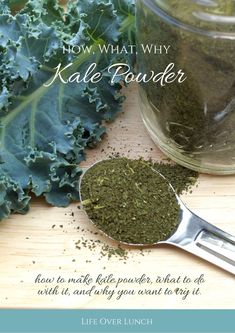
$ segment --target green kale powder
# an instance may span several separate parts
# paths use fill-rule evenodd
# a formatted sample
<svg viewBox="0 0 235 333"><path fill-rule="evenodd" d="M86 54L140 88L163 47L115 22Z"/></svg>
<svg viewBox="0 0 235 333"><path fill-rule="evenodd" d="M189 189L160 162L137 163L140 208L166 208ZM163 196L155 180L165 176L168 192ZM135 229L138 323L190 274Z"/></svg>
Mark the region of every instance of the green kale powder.
<svg viewBox="0 0 235 333"><path fill-rule="evenodd" d="M137 6L138 67L140 73L163 73L169 64L174 64L174 71L182 70L188 78L182 83L175 82L161 86L151 81L141 84L142 111L145 122L153 138L165 153L176 161L196 170L201 170L212 173L234 172L235 124L235 33L235 24L233 19L235 11L235 2L222 0L212 1L167 0L163 1L139 0ZM168 52L146 52L142 45L153 45L170 47Z"/></svg>
<svg viewBox="0 0 235 333"><path fill-rule="evenodd" d="M150 163L142 160L130 160L126 158L119 158L102 161L98 163L88 170L83 177L81 187L82 203L89 217L97 227L109 236L119 241L135 244L151 244L168 238L177 228L180 218L180 208L174 194L167 181L156 172L152 168ZM164 169L163 164L160 164L162 169Z"/></svg>

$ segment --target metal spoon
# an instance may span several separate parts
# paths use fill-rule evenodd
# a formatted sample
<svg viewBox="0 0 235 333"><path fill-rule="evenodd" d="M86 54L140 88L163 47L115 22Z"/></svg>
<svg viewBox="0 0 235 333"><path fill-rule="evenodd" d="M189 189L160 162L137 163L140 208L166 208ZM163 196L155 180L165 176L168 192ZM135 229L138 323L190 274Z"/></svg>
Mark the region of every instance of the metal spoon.
<svg viewBox="0 0 235 333"><path fill-rule="evenodd" d="M175 246L182 249L203 259L235 275L235 237L225 232L213 225L207 222L196 215L187 208L176 193L173 187L161 173L155 170L153 170L166 180L174 193L179 204L181 211L179 224L174 234L165 240L151 244L133 244L120 241L119 242L129 246L143 246L141 247L152 246L158 244L167 244ZM81 189L82 180L86 172L87 171L102 161L99 161L86 170L80 178L80 184L79 188ZM112 239L112 238L101 230L103 234ZM81 205L82 203L82 194L80 190ZM91 219L90 221L95 225L95 224Z"/></svg>

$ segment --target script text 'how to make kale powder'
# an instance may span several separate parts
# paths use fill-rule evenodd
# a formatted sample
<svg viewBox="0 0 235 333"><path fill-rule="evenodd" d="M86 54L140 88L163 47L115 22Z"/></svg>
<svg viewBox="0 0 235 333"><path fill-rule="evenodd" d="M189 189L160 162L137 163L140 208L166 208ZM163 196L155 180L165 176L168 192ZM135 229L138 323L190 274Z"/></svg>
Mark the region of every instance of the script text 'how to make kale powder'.
<svg viewBox="0 0 235 333"><path fill-rule="evenodd" d="M99 229L112 238L118 241L134 244L150 244L165 240L171 236L176 230L180 220L181 211L174 193L167 180L154 170L155 165L141 159L137 160L132 160L125 158L117 158L98 162L85 172L81 182L81 189L82 204L90 219ZM195 182L196 178L193 172L181 167L181 177L183 179L185 169L186 175L183 186L183 180L176 180L181 178L176 174L175 179L172 170L173 166L166 164L165 169L166 172L165 177L170 176L177 187L177 183L179 183L179 192ZM164 174L164 164L159 164L160 173Z"/></svg>
<svg viewBox="0 0 235 333"><path fill-rule="evenodd" d="M140 84L141 105L143 120L151 136L165 154L180 164L198 171L214 174L235 174L235 19L235 0L200 1L186 0L137 0L137 31L138 71L144 73L163 73L170 63L175 73L180 70L184 71L186 79L180 83L169 79L164 85L151 81ZM163 52L146 52L146 45L151 46L162 47Z"/></svg>

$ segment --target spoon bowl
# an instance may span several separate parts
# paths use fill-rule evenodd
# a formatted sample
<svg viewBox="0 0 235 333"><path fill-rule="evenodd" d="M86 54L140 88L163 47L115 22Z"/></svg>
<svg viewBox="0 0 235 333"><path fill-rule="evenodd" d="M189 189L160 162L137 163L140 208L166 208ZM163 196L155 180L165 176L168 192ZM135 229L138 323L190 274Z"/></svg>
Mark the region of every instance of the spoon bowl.
<svg viewBox="0 0 235 333"><path fill-rule="evenodd" d="M182 249L203 259L235 275L235 237L202 219L188 209L179 197L172 186L162 174L154 169L151 169L163 178L168 184L175 196L180 208L179 223L173 234L166 239L148 244L135 244L126 242L115 239L103 231L99 229L103 234L113 240L115 240L122 244L137 247L151 247L158 244L166 244L175 246ZM81 187L82 189L82 182L86 172L102 161L98 161L92 165L92 166L85 170L80 179L79 187L81 204L91 222L97 227L97 226L89 217L83 205Z"/></svg>

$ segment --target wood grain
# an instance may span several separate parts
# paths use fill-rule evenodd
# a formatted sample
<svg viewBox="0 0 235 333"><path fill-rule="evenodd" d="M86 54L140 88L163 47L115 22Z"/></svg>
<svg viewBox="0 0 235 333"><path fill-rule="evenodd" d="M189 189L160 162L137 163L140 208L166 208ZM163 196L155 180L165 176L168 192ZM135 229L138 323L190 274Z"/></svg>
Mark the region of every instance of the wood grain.
<svg viewBox="0 0 235 333"><path fill-rule="evenodd" d="M95 235L91 233L94 229L82 211L77 208L78 203L71 204L67 209L51 207L46 204L43 199L34 199L30 211L27 215L13 215L7 220L1 222L0 229L0 307L5 308L153 308L235 308L234 277L219 269L193 256L166 246L159 246L148 251L144 251L144 255L138 250L129 250L128 260L121 260L117 257L108 258L101 255L101 247L98 243L94 250L86 248L77 249L75 243L79 240L102 240L105 244L114 245L101 235ZM79 276L86 273L95 274L112 274L133 277L145 273L152 277L169 274L173 276L184 275L194 277L204 274L206 281L201 287L201 295L189 297L185 300L177 296L128 296L118 301L114 299L109 301L103 296L92 297L75 295L70 297L58 295L40 296L36 293L39 287L33 282L38 274L49 277L61 275L65 277ZM113 153L118 152L123 155L135 158L140 156L157 160L163 157L161 153L148 136L140 117L137 89L135 85L128 89L128 97L125 103L124 112L120 114L116 121L108 125L107 135L97 148L87 151L87 159L82 167L87 167L96 161L107 157ZM194 189L192 194L185 195L183 199L194 212L228 232L235 234L235 176L220 177L216 176L201 175L198 187Z"/></svg>

